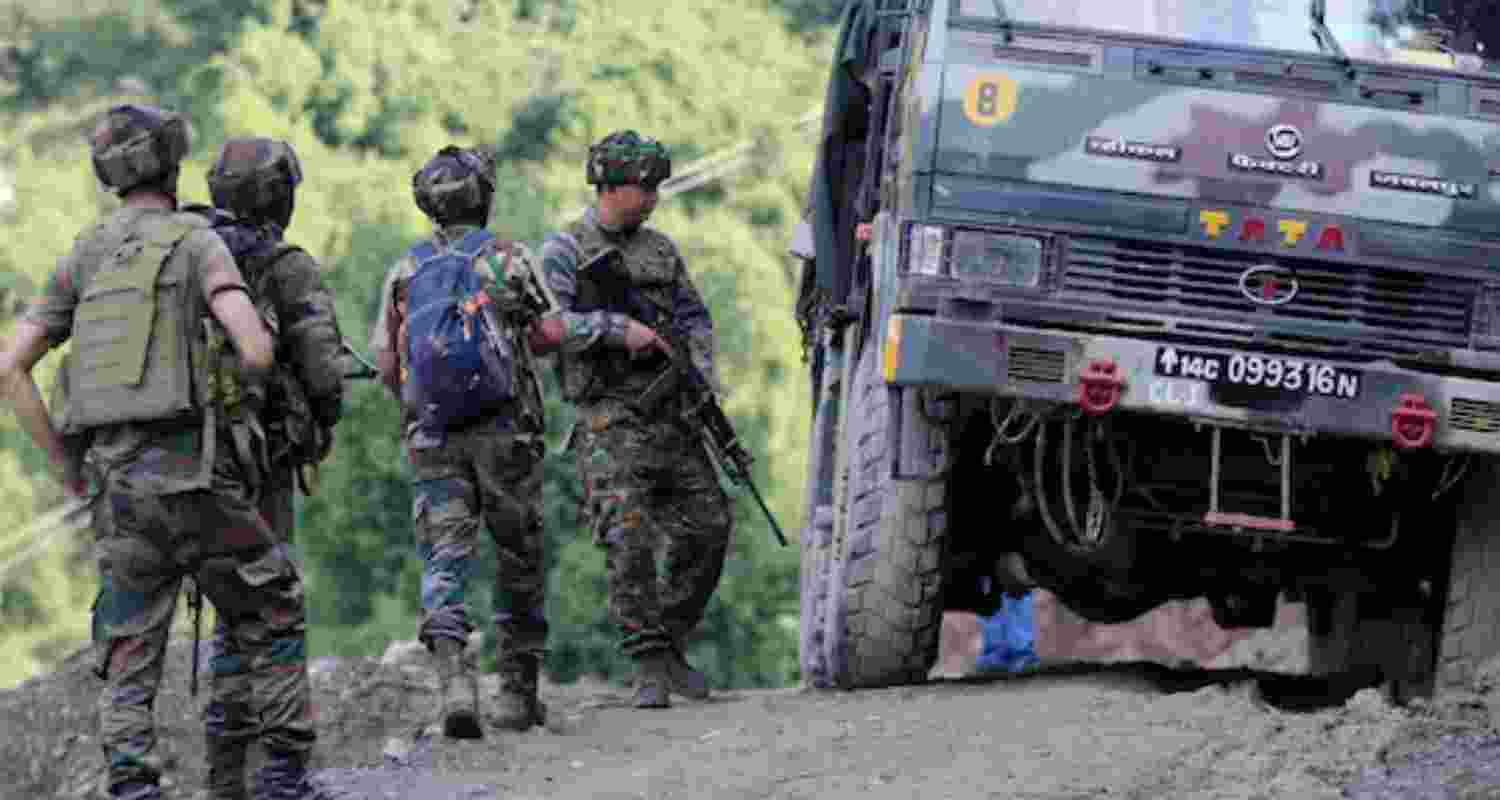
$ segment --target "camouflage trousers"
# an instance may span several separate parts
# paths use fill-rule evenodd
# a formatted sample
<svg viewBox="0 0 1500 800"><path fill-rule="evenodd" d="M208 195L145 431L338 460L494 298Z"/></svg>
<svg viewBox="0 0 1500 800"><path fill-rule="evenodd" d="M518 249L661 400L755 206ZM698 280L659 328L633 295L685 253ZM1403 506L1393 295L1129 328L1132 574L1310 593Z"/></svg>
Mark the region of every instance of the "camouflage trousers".
<svg viewBox="0 0 1500 800"><path fill-rule="evenodd" d="M495 610L494 621L502 667L517 654L544 657L548 627L544 611L545 582L544 547L540 505L542 478L541 466L544 444L540 438L516 434L498 423L481 423L474 427L447 434L442 440L430 439L418 431L407 439L407 456L413 472L413 521L418 554L423 559L418 637L431 649L439 637L465 642L474 628L465 592L481 525L487 528L496 547Z"/></svg>
<svg viewBox="0 0 1500 800"><path fill-rule="evenodd" d="M732 531L731 508L714 469L697 435L676 421L644 421L621 403L606 400L580 409L580 426L575 443L584 498L583 516L596 544L605 549L611 621L622 630L621 651L630 656L677 646L698 625L720 579Z"/></svg>
<svg viewBox="0 0 1500 800"><path fill-rule="evenodd" d="M273 763L300 768L316 741L305 657L305 626L302 584L298 572L251 499L237 467L228 459L219 460L211 489L162 495L152 490L152 464L143 460L114 469L106 478L96 541L101 587L93 617L99 676L106 681L100 704L101 737L111 792L120 797L155 798L160 771L154 713L170 626L183 580L192 577L225 624L225 649L210 659L217 703L232 734L260 740Z"/></svg>
<svg viewBox="0 0 1500 800"><path fill-rule="evenodd" d="M243 654L231 636L228 620L222 615L217 618L209 644L209 700L204 708L203 719L208 764L208 796L214 800L236 800L244 796L248 749L256 734L252 687L247 683L245 675L236 671L237 658ZM289 557L296 563L293 538L295 532L294 479L290 470L268 474L261 488L258 507L276 542L287 548Z"/></svg>

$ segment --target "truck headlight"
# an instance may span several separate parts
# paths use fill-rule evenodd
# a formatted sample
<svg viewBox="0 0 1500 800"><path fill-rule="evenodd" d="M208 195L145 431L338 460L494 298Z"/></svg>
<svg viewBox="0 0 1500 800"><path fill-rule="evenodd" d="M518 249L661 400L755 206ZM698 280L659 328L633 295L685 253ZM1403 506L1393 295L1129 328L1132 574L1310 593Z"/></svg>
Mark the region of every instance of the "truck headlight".
<svg viewBox="0 0 1500 800"><path fill-rule="evenodd" d="M907 271L911 273L938 276L946 273L945 264L945 229L934 225L914 225L910 230L910 238L907 262Z"/></svg>
<svg viewBox="0 0 1500 800"><path fill-rule="evenodd" d="M953 233L951 267L954 276L984 279L1013 286L1034 287L1039 286L1043 265L1044 248L1042 240L1035 237L970 230L960 230Z"/></svg>

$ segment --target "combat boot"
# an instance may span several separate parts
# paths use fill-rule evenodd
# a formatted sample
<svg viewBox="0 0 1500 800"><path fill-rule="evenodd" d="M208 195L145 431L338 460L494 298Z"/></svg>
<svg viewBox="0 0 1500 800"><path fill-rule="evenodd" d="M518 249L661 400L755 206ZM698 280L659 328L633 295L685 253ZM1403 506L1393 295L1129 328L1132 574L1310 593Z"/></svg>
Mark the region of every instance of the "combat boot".
<svg viewBox="0 0 1500 800"><path fill-rule="evenodd" d="M670 650L655 650L636 656L636 691L634 705L638 708L670 708L670 687L672 683L671 667L672 655Z"/></svg>
<svg viewBox="0 0 1500 800"><path fill-rule="evenodd" d="M162 800L162 794L158 785L152 782L135 781L112 785L108 785L107 777L101 781L98 792L94 796L107 800Z"/></svg>
<svg viewBox="0 0 1500 800"><path fill-rule="evenodd" d="M209 765L206 783L206 800L249 800L246 779L247 756L250 740L245 737L207 736L205 742Z"/></svg>
<svg viewBox="0 0 1500 800"><path fill-rule="evenodd" d="M478 678L466 656L464 642L446 638L437 638L434 644L433 653L440 681L441 708L443 733L446 737L458 739L477 739L483 736L478 709Z"/></svg>
<svg viewBox="0 0 1500 800"><path fill-rule="evenodd" d="M304 752L280 752L268 750L265 764L256 772L255 781L254 800L344 800L339 792L331 791L313 779L308 768L309 754Z"/></svg>
<svg viewBox="0 0 1500 800"><path fill-rule="evenodd" d="M680 645L674 645L670 652L669 671L672 691L694 700L706 700L710 695L710 690L706 676L695 668L687 661Z"/></svg>
<svg viewBox="0 0 1500 800"><path fill-rule="evenodd" d="M534 725L546 725L546 707L538 698L538 680L540 668L540 658L534 654L520 654L503 659L500 666L501 687L497 702L496 725L507 730L524 731Z"/></svg>

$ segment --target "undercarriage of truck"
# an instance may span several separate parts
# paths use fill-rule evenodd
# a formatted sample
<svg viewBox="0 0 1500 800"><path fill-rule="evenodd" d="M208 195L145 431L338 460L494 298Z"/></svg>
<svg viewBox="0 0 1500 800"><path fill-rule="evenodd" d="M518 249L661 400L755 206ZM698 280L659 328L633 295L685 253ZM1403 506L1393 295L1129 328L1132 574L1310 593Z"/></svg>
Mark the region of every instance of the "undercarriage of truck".
<svg viewBox="0 0 1500 800"><path fill-rule="evenodd" d="M1039 583L1066 595L1087 617L1124 622L1169 599L1208 597L1220 625L1228 627L1270 626L1279 593L1301 598L1309 592L1384 589L1388 600L1399 586L1413 592L1429 591L1442 563L1418 564L1417 557L1433 547L1433 520L1469 469L1472 456L1403 451L1353 440L1272 432L1141 414L1086 414L1080 406L968 397L955 458L952 504L957 521L952 550L971 555L954 559L953 583L964 585L981 578L1000 555L982 540L1019 542L1030 572ZM970 519L1030 530L1023 536L998 536Z"/></svg>

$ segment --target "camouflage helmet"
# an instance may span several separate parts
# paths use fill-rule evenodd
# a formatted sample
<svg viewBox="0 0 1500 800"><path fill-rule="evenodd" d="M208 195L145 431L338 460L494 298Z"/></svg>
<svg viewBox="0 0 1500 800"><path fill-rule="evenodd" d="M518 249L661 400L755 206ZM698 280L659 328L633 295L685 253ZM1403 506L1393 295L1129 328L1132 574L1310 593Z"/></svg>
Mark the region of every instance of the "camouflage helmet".
<svg viewBox="0 0 1500 800"><path fill-rule="evenodd" d="M460 148L449 145L440 150L411 178L415 202L425 215L439 223L460 219L479 211L486 215L495 189L494 162L485 151Z"/></svg>
<svg viewBox="0 0 1500 800"><path fill-rule="evenodd" d="M653 189L671 175L671 163L665 147L656 140L631 130L613 132L590 148L586 169L587 182L596 185L639 184L648 189Z"/></svg>
<svg viewBox="0 0 1500 800"><path fill-rule="evenodd" d="M170 184L175 180L181 160L186 156L191 144L191 130L186 118L174 112L149 105L126 104L111 108L100 118L90 138L91 159L96 176L107 187L121 195L143 184L158 182Z"/></svg>
<svg viewBox="0 0 1500 800"><path fill-rule="evenodd" d="M285 141L256 137L244 137L227 140L206 177L214 206L242 216L256 217L279 213L287 207L295 189L302 182L302 172L295 150Z"/></svg>

